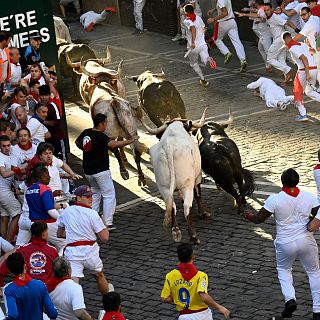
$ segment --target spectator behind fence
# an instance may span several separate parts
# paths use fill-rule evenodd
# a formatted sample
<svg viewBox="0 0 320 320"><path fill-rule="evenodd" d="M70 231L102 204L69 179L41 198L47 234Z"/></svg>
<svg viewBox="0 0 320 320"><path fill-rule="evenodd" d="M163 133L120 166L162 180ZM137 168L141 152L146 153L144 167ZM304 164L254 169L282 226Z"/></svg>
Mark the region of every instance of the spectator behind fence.
<svg viewBox="0 0 320 320"><path fill-rule="evenodd" d="M46 285L53 303L56 307L58 311L58 320L74 320L78 319L85 320L90 320L93 318L86 312L86 307L84 301L83 291L81 285L75 282L71 278L71 267L69 261L62 257L57 257L52 264L53 277L46 282Z"/></svg>
<svg viewBox="0 0 320 320"><path fill-rule="evenodd" d="M39 320L43 320L43 308L50 319L56 319L58 315L58 312L52 303L45 285L42 281L32 279L26 272L24 257L19 253L12 253L8 258L6 262L8 268L14 275L13 281L7 284L3 289L5 306L6 306L7 319Z"/></svg>
<svg viewBox="0 0 320 320"><path fill-rule="evenodd" d="M8 47L12 37L10 33L7 31L0 31L0 97L3 94L5 85L10 82L10 51Z"/></svg>

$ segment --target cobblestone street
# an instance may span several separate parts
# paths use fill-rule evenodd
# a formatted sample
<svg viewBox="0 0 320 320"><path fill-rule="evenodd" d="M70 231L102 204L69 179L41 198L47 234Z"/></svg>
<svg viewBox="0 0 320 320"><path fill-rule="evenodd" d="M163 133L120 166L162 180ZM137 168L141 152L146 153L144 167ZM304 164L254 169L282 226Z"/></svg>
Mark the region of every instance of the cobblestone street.
<svg viewBox="0 0 320 320"><path fill-rule="evenodd" d="M306 104L311 121L304 123L295 123L294 118L297 113L292 104L285 112L267 109L264 102L246 88L247 84L262 76L270 77L279 83L282 79L278 73L267 75L257 49L250 47L250 43L245 43L249 69L246 74L239 74L240 64L235 55L229 65L223 65L223 58L215 47L210 54L217 60L217 71L206 70L209 87L205 88L200 86L196 75L190 67L188 61L183 58L185 47L171 41L170 37L150 32L142 35L132 35L133 29L105 24L97 27L90 33L85 33L78 23L70 23L72 39L80 39L90 44L100 58L104 55L105 47L109 45L112 56L111 66L116 68L120 60L124 59L123 76L139 74L148 69L158 73L163 68L167 78L174 83L181 94L186 106L188 118L199 119L204 108L208 106L208 119L213 120L227 119L230 106L235 119L232 126L226 132L237 144L241 152L243 166L253 172L256 180L256 190L249 202L252 207L258 209L269 195L280 190L280 173L291 166L299 172L302 188L316 194L312 170L317 161L318 139L320 133L319 106L314 101ZM201 244L195 247L195 265L209 275L209 291L217 301L232 310L232 319L267 319L280 313L284 305L275 268L275 252L273 244L275 229L273 217L258 226L240 218L233 207L233 199L224 193L218 192L213 184L207 182L203 187L204 204L213 214L209 220L201 220L193 207L194 221ZM155 319L168 320L177 318L174 306L162 303L160 297L165 274L177 265L176 244L172 241L171 230L164 230L162 226L164 203L159 197L148 154L143 156L143 170L147 178L147 186L140 188L134 167L130 167L130 179L125 181L121 178L116 160L111 156L111 170L117 192L118 205L114 222L118 229L111 233L109 244L100 246L107 278L122 296L123 312L129 320ZM87 107L79 101L75 104L70 95L72 83L65 81L64 86L71 153L73 154L71 164L79 167L82 153L74 144L74 140L83 129L92 126ZM308 280L300 266L294 265L294 281L297 293L298 309L292 319L312 319L312 306ZM101 299L92 275L87 275L83 282L87 308L96 316L101 308ZM176 199L178 221L185 241L189 240L180 199ZM125 80L128 99L133 105L137 104L137 87L132 81ZM158 141L142 130L138 132L141 140L149 146ZM127 160L134 166L133 158L130 153ZM215 313L215 319L222 319L221 315ZM288 87L287 93L292 92L292 87Z"/></svg>

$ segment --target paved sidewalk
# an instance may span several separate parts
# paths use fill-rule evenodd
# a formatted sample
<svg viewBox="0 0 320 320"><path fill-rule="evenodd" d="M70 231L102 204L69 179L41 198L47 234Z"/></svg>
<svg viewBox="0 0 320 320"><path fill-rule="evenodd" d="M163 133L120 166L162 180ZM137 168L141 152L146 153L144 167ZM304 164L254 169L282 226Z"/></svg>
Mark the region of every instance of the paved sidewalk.
<svg viewBox="0 0 320 320"><path fill-rule="evenodd" d="M78 23L71 23L72 38L82 39L90 44L99 56L103 56L106 45L110 45L112 56L111 66L116 67L120 60L124 58L123 75L138 74L147 69L158 72L163 68L169 80L175 83L185 102L188 117L195 119L200 118L203 108L208 105L208 119L215 120L227 119L230 106L235 117L234 124L226 131L239 147L244 167L253 171L258 186L250 203L254 208L259 208L270 194L280 190L280 174L285 168L294 167L300 173L302 187L315 193L315 186L311 171L316 162L316 153L319 146L319 104L309 101L307 106L311 121L307 123L296 123L293 119L297 112L292 105L285 112L267 109L263 101L254 96L252 92L246 89L246 85L261 75L271 77L264 72L264 66L256 48L251 48L249 43L245 43L249 66L247 74L239 74L239 64L234 53L234 60L228 65L223 65L223 58L215 49L210 53L217 61L217 71L205 70L211 85L207 88L200 87L196 75L183 57L185 47L171 41L169 37L149 32L143 35L132 35L133 29L107 25L96 27L92 33L85 33ZM170 230L163 230L162 225L164 203L159 198L148 156L143 154L143 169L148 178L148 185L143 188L138 187L134 161L129 154L130 170L130 179L125 182L121 179L116 161L111 158L111 168L117 192L118 208L114 219L118 229L112 232L109 243L100 247L105 267L105 274L122 296L124 313L130 320L155 319L169 320L177 318L173 306L162 304L159 297L165 274L176 265L176 245L172 240ZM198 218L194 209L195 224L201 243L196 249L196 265L208 273L210 291L216 300L230 308L234 319L267 319L283 310L283 302L276 274L273 241L275 233L273 218L260 226L254 225L238 217L232 206L232 199L224 193L217 192L212 184L206 184L203 189L204 203L213 213L213 218L204 221ZM81 152L74 146L74 139L83 129L92 126L87 109L80 101L76 104L68 99L71 86L67 80L64 85L72 156L71 165L81 171ZM294 270L294 277L297 294L298 309L292 319L312 319L311 300L307 277L298 265ZM101 304L101 299L92 277L88 276L83 282L87 308L96 316ZM125 80L128 98L133 105L137 103L137 89L134 83ZM181 204L177 198L178 221L183 233L183 240L187 241L188 237ZM150 146L156 142L155 138L140 130L141 140ZM271 74L272 79L281 81L280 74ZM215 319L223 319L218 314Z"/></svg>

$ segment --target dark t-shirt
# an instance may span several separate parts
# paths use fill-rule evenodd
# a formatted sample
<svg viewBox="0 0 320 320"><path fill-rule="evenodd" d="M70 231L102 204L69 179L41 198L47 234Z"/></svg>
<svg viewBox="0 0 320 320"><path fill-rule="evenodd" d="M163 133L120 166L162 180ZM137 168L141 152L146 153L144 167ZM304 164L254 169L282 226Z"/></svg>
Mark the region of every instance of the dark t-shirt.
<svg viewBox="0 0 320 320"><path fill-rule="evenodd" d="M51 102L47 104L48 109L48 113L46 119L46 121L53 121L54 125L53 126L49 125L45 125L49 131L51 135L51 138L47 139L47 142L51 142L56 140L60 140L64 139L64 133L61 122L59 110L57 106L54 102Z"/></svg>
<svg viewBox="0 0 320 320"><path fill-rule="evenodd" d="M92 175L98 173L109 170L109 162L108 147L107 145L111 139L106 135L102 132L91 129L85 129L76 140L77 145L83 150L83 165L84 173L88 175Z"/></svg>

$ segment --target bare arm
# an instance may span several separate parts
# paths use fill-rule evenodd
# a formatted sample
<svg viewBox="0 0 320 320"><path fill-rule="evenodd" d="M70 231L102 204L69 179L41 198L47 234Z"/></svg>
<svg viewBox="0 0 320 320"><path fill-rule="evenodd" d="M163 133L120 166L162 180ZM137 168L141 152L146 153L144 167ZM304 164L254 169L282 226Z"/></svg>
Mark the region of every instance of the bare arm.
<svg viewBox="0 0 320 320"><path fill-rule="evenodd" d="M0 173L3 178L7 178L12 176L16 173L11 170L6 170L5 167L0 167Z"/></svg>
<svg viewBox="0 0 320 320"><path fill-rule="evenodd" d="M191 48L194 49L195 47L196 32L196 28L193 26L190 27L191 35L191 39L192 43L191 44Z"/></svg>
<svg viewBox="0 0 320 320"><path fill-rule="evenodd" d="M254 223L257 224L263 223L266 220L272 215L272 213L268 211L264 208L263 207L258 211L260 212L254 213L256 214L250 212L246 213L244 217Z"/></svg>
<svg viewBox="0 0 320 320"><path fill-rule="evenodd" d="M255 13L247 13L233 12L236 14L240 17L244 17L257 18L261 18L259 14Z"/></svg>
<svg viewBox="0 0 320 320"><path fill-rule="evenodd" d="M64 238L65 240L66 236L66 232L64 227L59 226L57 232L57 237L60 238Z"/></svg>
<svg viewBox="0 0 320 320"><path fill-rule="evenodd" d="M302 34L299 33L297 34L293 37L294 42L295 41L297 41L303 38L304 36Z"/></svg>
<svg viewBox="0 0 320 320"><path fill-rule="evenodd" d="M294 25L291 21L287 21L285 24L285 26L288 26L294 30L296 30L296 25Z"/></svg>
<svg viewBox="0 0 320 320"><path fill-rule="evenodd" d="M73 312L78 319L83 320L92 320L92 318L87 312L85 309L77 309L79 310L74 310Z"/></svg>
<svg viewBox="0 0 320 320"><path fill-rule="evenodd" d="M73 171L67 163L63 163L62 168L63 170L71 176L71 179L78 180L76 179L81 179L82 177L81 175L77 174L74 172Z"/></svg>
<svg viewBox="0 0 320 320"><path fill-rule="evenodd" d="M108 241L109 237L109 232L107 228L104 229L97 233L97 235L102 242L105 243Z"/></svg>
<svg viewBox="0 0 320 320"><path fill-rule="evenodd" d="M137 141L139 137L137 136L135 136L130 139L124 140L122 141L110 140L108 144L108 147L113 149L116 148L123 147L134 142L136 139Z"/></svg>
<svg viewBox="0 0 320 320"><path fill-rule="evenodd" d="M293 16L298 13L293 9L287 10L284 8L282 8L281 10L282 14L283 12L286 16L291 17Z"/></svg>
<svg viewBox="0 0 320 320"><path fill-rule="evenodd" d="M51 135L49 131L45 133L45 139L47 139L51 138Z"/></svg>
<svg viewBox="0 0 320 320"><path fill-rule="evenodd" d="M309 65L308 60L305 55L302 54L299 58L302 62L304 66L306 78L306 79L308 82L311 78L309 70Z"/></svg>
<svg viewBox="0 0 320 320"><path fill-rule="evenodd" d="M227 16L228 14L227 8L226 7L222 7L221 10L221 14L215 17L211 18L210 18L206 21L209 23L214 23L219 20Z"/></svg>
<svg viewBox="0 0 320 320"><path fill-rule="evenodd" d="M169 303L173 303L173 298L171 295L166 298L161 298L162 302Z"/></svg>
<svg viewBox="0 0 320 320"><path fill-rule="evenodd" d="M213 308L219 312L223 314L226 319L229 319L230 315L230 311L226 308L219 304L208 294L203 292L199 292L199 295L202 301L209 306Z"/></svg>

